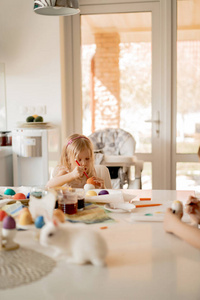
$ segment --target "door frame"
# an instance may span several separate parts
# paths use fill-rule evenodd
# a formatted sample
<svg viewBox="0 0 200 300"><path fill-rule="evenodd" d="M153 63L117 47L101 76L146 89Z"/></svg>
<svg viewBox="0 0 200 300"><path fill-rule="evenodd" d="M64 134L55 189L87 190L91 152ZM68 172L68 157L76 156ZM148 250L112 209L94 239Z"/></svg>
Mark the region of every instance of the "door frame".
<svg viewBox="0 0 200 300"><path fill-rule="evenodd" d="M171 162L172 160L171 175L171 189L176 190L176 164L179 162L192 162L190 163L194 162L199 163L199 159L197 153L177 153L176 148L176 134L177 112L177 84L176 86L177 78L177 0L172 2L172 13L173 11L172 20L172 67L173 65L172 72L172 82L174 83L172 86L172 151L172 157Z"/></svg>
<svg viewBox="0 0 200 300"><path fill-rule="evenodd" d="M87 14L139 12L152 11L152 67L152 119L156 119L157 110L159 111L161 119L160 128L160 137L158 138L156 132L156 128L157 124L152 123L152 153L143 154L137 152L137 158L152 163L152 189L171 189L172 185L172 179L171 172L172 168L171 157L171 144L172 140L171 123L172 120L171 113L172 106L171 101L172 95L171 91L172 81L172 22L168 21L172 19L172 4L173 0L167 0L153 1L149 0L143 1L127 1L123 4L122 1L114 0L105 1L95 0L89 1L83 0L79 2L81 15ZM76 132L82 132L82 125L80 121L82 119L81 98L81 51L80 42L81 38L80 31L80 15L76 15L71 17L60 17L61 64L62 80L61 84L62 88L62 143L69 134Z"/></svg>

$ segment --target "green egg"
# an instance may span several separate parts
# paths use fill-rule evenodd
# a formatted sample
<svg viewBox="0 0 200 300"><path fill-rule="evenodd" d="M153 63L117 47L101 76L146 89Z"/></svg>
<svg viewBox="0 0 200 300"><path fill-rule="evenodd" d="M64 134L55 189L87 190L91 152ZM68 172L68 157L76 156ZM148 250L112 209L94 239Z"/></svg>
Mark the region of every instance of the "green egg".
<svg viewBox="0 0 200 300"><path fill-rule="evenodd" d="M14 190L9 188L5 190L4 194L7 195L11 195L12 196L16 194Z"/></svg>

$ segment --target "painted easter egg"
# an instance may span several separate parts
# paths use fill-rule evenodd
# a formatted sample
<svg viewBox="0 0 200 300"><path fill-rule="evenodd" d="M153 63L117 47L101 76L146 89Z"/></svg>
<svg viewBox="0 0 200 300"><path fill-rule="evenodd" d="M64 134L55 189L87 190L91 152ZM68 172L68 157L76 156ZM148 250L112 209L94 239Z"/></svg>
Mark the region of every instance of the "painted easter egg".
<svg viewBox="0 0 200 300"><path fill-rule="evenodd" d="M43 216L38 216L35 220L35 224L36 228L42 228L45 224Z"/></svg>
<svg viewBox="0 0 200 300"><path fill-rule="evenodd" d="M95 186L92 184L85 184L84 186L84 190L87 191L94 189L95 189Z"/></svg>
<svg viewBox="0 0 200 300"><path fill-rule="evenodd" d="M87 190L86 196L97 196L97 193L95 191L91 190L89 190L88 192Z"/></svg>
<svg viewBox="0 0 200 300"><path fill-rule="evenodd" d="M26 198L25 194L21 193L16 193L12 198L16 200L17 200L21 199L20 200L26 199Z"/></svg>
<svg viewBox="0 0 200 300"><path fill-rule="evenodd" d="M87 179L87 184L91 184L95 186L95 182L93 178L94 177L91 177Z"/></svg>
<svg viewBox="0 0 200 300"><path fill-rule="evenodd" d="M53 213L53 217L55 217L62 223L66 222L65 221L65 216L64 212L60 209L54 209Z"/></svg>
<svg viewBox="0 0 200 300"><path fill-rule="evenodd" d="M0 222L4 221L3 220L7 215L7 214L4 210L0 210Z"/></svg>
<svg viewBox="0 0 200 300"><path fill-rule="evenodd" d="M177 200L173 201L173 202L171 207L173 212L174 213L183 213L183 206L182 202L178 201L180 200Z"/></svg>
<svg viewBox="0 0 200 300"><path fill-rule="evenodd" d="M28 208L26 207L24 207L20 213L19 217L19 221L18 221L20 225L29 225L33 223L32 217L30 212Z"/></svg>
<svg viewBox="0 0 200 300"><path fill-rule="evenodd" d="M26 197L28 200L30 197L30 192L29 192Z"/></svg>
<svg viewBox="0 0 200 300"><path fill-rule="evenodd" d="M6 216L3 220L3 228L6 229L15 229L16 227L16 223L13 217L9 216Z"/></svg>
<svg viewBox="0 0 200 300"><path fill-rule="evenodd" d="M16 194L14 190L10 188L7 188L4 192L5 195L11 195L12 196Z"/></svg>
<svg viewBox="0 0 200 300"><path fill-rule="evenodd" d="M97 194L100 195L105 195L110 193L106 190L102 190Z"/></svg>

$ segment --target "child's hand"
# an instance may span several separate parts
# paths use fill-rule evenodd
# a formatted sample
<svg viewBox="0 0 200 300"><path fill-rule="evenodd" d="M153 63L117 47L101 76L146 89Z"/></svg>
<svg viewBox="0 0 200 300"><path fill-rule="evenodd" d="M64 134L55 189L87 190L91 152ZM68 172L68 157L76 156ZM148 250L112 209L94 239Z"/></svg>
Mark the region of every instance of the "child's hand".
<svg viewBox="0 0 200 300"><path fill-rule="evenodd" d="M76 166L72 172L73 177L74 179L81 178L84 176L84 167L82 166L77 166L77 168Z"/></svg>
<svg viewBox="0 0 200 300"><path fill-rule="evenodd" d="M200 224L200 200L195 197L191 196L190 196L186 203L185 210L185 212L189 214L191 219L197 224Z"/></svg>
<svg viewBox="0 0 200 300"><path fill-rule="evenodd" d="M95 188L100 189L101 189L105 188L105 184L103 179L93 176L94 177L92 177L95 183Z"/></svg>
<svg viewBox="0 0 200 300"><path fill-rule="evenodd" d="M177 221L181 220L182 216L182 213L173 214L175 213L173 213L171 208L168 208L166 211L164 219L164 229L166 232L173 233L174 229L174 228L176 225Z"/></svg>

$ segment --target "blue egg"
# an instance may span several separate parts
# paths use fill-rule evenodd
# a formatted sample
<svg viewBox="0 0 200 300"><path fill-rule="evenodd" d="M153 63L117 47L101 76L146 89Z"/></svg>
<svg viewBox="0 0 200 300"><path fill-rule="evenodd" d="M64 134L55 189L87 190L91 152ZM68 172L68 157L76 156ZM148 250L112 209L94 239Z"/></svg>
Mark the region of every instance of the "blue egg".
<svg viewBox="0 0 200 300"><path fill-rule="evenodd" d="M29 192L26 197L28 200L30 197L30 192Z"/></svg>
<svg viewBox="0 0 200 300"><path fill-rule="evenodd" d="M43 216L38 216L35 220L35 224L36 228L42 228L45 224Z"/></svg>

